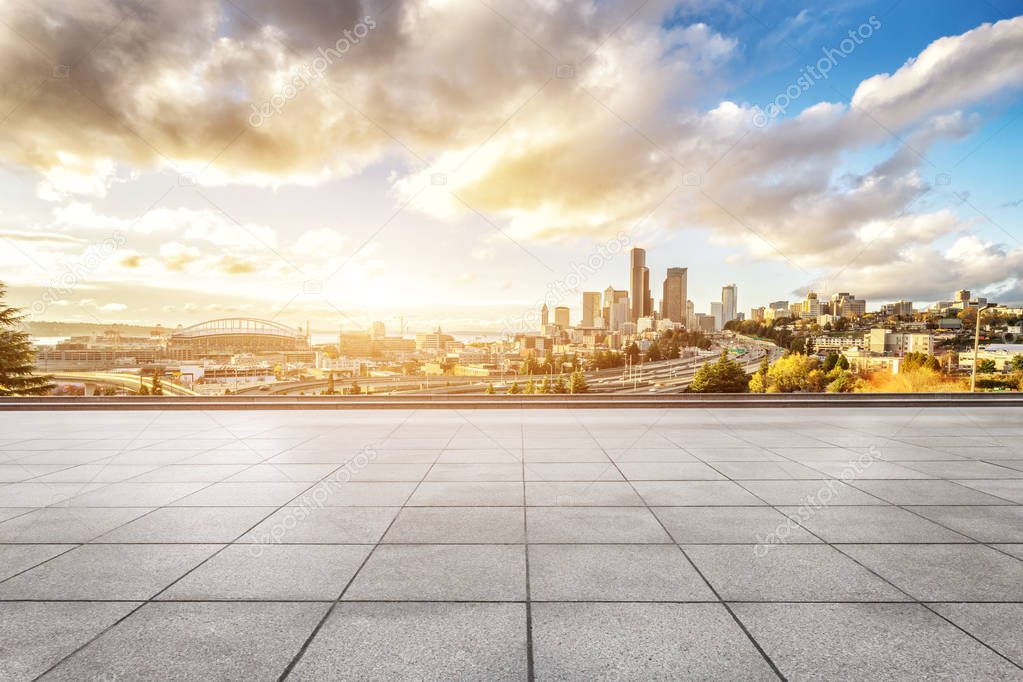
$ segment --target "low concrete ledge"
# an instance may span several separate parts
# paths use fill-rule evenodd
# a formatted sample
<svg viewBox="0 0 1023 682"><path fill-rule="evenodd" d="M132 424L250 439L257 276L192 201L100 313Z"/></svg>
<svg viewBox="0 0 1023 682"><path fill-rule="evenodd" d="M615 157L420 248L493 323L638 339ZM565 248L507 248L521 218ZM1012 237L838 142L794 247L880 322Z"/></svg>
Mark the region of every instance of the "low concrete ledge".
<svg viewBox="0 0 1023 682"><path fill-rule="evenodd" d="M250 409L278 410L289 409L540 409L719 408L932 407L983 406L1023 406L1023 393L838 394L795 394L776 394L578 395L488 395L382 396L223 396L201 397L160 396L138 397L0 397L0 410L217 410Z"/></svg>

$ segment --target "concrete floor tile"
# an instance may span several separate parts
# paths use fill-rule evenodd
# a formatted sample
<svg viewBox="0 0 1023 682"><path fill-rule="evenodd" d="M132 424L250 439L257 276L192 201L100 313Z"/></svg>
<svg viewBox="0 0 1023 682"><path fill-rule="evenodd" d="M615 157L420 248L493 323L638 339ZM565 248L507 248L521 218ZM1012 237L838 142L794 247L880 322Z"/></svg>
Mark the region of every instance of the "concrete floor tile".
<svg viewBox="0 0 1023 682"><path fill-rule="evenodd" d="M394 680L403 679L436 680L444 679L461 680L475 679L516 681L527 679L526 610L524 604L464 603L342 603L332 613L288 678L292 680L320 680L349 675L366 679Z"/></svg>

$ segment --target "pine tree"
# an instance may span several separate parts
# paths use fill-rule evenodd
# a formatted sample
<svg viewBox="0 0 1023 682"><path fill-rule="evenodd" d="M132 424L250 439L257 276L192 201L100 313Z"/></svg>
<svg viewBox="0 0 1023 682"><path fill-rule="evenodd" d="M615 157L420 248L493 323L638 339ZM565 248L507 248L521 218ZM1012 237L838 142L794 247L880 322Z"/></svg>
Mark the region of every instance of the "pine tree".
<svg viewBox="0 0 1023 682"><path fill-rule="evenodd" d="M357 395L361 394L362 390L357 381L353 381L350 389L349 393L353 395Z"/></svg>
<svg viewBox="0 0 1023 682"><path fill-rule="evenodd" d="M577 394L586 393L590 390L586 381L585 374L581 371L576 371L571 376L569 387L569 392L572 394Z"/></svg>
<svg viewBox="0 0 1023 682"><path fill-rule="evenodd" d="M142 376L140 373L139 380L139 384L138 395L144 395L148 396L150 394L149 390L145 384Z"/></svg>
<svg viewBox="0 0 1023 682"><path fill-rule="evenodd" d="M496 394L495 393L495 389L492 383L488 383L486 386L485 390L485 394L490 395Z"/></svg>
<svg viewBox="0 0 1023 682"><path fill-rule="evenodd" d="M513 382L509 387L507 391L508 394L511 395L520 394L520 388L517 382Z"/></svg>
<svg viewBox="0 0 1023 682"><path fill-rule="evenodd" d="M552 384L549 377L545 377L536 391L541 394L552 394Z"/></svg>
<svg viewBox="0 0 1023 682"><path fill-rule="evenodd" d="M162 384L161 378L159 370L154 369L152 377L152 395L157 396L163 395Z"/></svg>
<svg viewBox="0 0 1023 682"><path fill-rule="evenodd" d="M39 395L48 393L53 387L51 377L34 375L35 352L28 334L16 327L25 318L20 309L6 306L3 301L7 288L0 282L0 396L23 395Z"/></svg>
<svg viewBox="0 0 1023 682"><path fill-rule="evenodd" d="M532 395L536 393L536 386L534 381L531 378L526 385L524 390L524 394Z"/></svg>
<svg viewBox="0 0 1023 682"><path fill-rule="evenodd" d="M329 372L327 379L326 388L324 392L327 395L334 395L336 392L335 381L333 372Z"/></svg>
<svg viewBox="0 0 1023 682"><path fill-rule="evenodd" d="M559 374L557 380L553 384L550 392L556 394L564 394L568 392L568 389L565 382L563 374Z"/></svg>

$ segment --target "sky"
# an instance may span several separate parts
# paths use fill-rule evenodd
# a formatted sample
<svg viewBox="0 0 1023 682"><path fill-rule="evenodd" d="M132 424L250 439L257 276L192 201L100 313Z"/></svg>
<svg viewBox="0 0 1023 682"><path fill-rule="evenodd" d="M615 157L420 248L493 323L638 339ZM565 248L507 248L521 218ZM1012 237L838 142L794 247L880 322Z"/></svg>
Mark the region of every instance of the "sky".
<svg viewBox="0 0 1023 682"><path fill-rule="evenodd" d="M645 247L656 299L667 267L689 267L689 297L703 313L725 284L737 284L740 310L816 292L851 291L875 306L903 298L927 305L963 287L1004 303L1023 303L1023 193L1018 166L1023 134L1023 3L896 0L817 3L696 0L364 0L360 2L233 0L114 2L107 0L0 0L0 275L11 301L39 320L186 325L217 317L256 316L319 329L362 329L380 319L390 328L512 331L534 329L539 304L568 305L579 316L582 292L627 287L628 248Z"/></svg>

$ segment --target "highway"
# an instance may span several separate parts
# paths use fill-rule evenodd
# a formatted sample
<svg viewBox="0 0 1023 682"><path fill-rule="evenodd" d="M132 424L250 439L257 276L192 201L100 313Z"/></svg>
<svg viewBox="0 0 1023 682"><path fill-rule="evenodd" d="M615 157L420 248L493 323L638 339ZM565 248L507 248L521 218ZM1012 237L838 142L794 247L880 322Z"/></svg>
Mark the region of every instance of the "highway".
<svg viewBox="0 0 1023 682"><path fill-rule="evenodd" d="M50 374L56 382L90 383L116 386L137 393L140 381L139 375L107 372L71 372L66 371ZM187 388L163 379L161 384L164 395L183 396L195 396L199 394ZM144 376L141 380L148 389L152 390L152 379Z"/></svg>
<svg viewBox="0 0 1023 682"><path fill-rule="evenodd" d="M679 359L643 363L639 365L586 372L589 392L630 394L647 393L681 393L690 385L698 369L704 364L717 361L723 347L742 349L746 353L730 354L731 358L739 361L749 375L758 369L766 352L773 363L784 351L771 343L746 337L732 336L723 340L722 344L709 350L685 349L689 356ZM531 380L536 384L541 383L547 375L524 376L509 374L503 377L416 376L382 377L358 377L354 379L365 393L371 388L373 394L413 395L450 395L482 393L490 382L498 393L506 393L508 385L516 381L522 389ZM285 382L247 388L236 391L233 395L250 396L319 395L326 387L326 379ZM338 391L350 387L353 379L336 377L335 384Z"/></svg>

